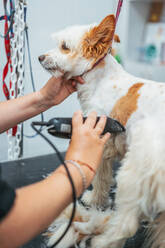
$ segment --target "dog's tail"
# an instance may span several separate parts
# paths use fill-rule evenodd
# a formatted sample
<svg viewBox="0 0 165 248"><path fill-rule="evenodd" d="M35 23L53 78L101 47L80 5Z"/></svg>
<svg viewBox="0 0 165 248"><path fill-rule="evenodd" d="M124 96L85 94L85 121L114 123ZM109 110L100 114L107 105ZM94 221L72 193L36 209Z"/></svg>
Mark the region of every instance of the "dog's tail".
<svg viewBox="0 0 165 248"><path fill-rule="evenodd" d="M152 227L150 228L149 229L147 233L147 237L146 241L144 245L144 247L151 248L165 248L165 212L164 212L159 215L159 216L154 222L153 224L152 222Z"/></svg>

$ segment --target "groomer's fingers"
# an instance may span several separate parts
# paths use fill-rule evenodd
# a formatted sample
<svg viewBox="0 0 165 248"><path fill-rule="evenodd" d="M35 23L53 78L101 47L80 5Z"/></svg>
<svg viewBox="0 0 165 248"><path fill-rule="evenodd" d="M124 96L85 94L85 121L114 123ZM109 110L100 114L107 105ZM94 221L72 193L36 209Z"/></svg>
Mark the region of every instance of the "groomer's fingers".
<svg viewBox="0 0 165 248"><path fill-rule="evenodd" d="M83 122L82 112L83 111L79 110L77 111L73 114L72 121L73 131L75 131L73 130L77 128L84 123Z"/></svg>
<svg viewBox="0 0 165 248"><path fill-rule="evenodd" d="M72 86L75 88L77 84L76 81L71 81Z"/></svg>
<svg viewBox="0 0 165 248"><path fill-rule="evenodd" d="M86 83L85 82L83 78L79 76L72 78L79 83L82 84Z"/></svg>
<svg viewBox="0 0 165 248"><path fill-rule="evenodd" d="M94 128L96 123L97 113L98 112L92 111L88 116L84 124L85 125L89 127L90 128Z"/></svg>
<svg viewBox="0 0 165 248"><path fill-rule="evenodd" d="M107 117L103 115L104 116L101 116L97 124L96 125L95 130L97 134L101 135L105 127L107 119Z"/></svg>
<svg viewBox="0 0 165 248"><path fill-rule="evenodd" d="M110 133L106 133L101 139L104 145L105 143L106 145L106 143L110 137L112 135Z"/></svg>
<svg viewBox="0 0 165 248"><path fill-rule="evenodd" d="M64 85L70 94L71 94L77 90L76 85L77 85L75 81L71 80L67 80L69 81L64 81Z"/></svg>

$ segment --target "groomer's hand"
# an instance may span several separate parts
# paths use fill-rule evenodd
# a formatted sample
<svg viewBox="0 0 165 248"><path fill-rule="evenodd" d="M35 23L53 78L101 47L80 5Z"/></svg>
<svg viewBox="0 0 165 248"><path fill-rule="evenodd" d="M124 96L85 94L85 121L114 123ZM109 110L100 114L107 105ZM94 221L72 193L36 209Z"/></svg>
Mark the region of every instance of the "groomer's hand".
<svg viewBox="0 0 165 248"><path fill-rule="evenodd" d="M46 84L39 92L41 97L43 101L43 105L47 105L49 107L56 105L60 103L66 99L69 95L76 91L77 82L78 83L83 84L84 82L82 78L80 77L75 77L75 78L71 80L67 80L61 77L57 78L53 77L51 77Z"/></svg>
<svg viewBox="0 0 165 248"><path fill-rule="evenodd" d="M85 122L83 124L83 119L81 111L77 111L73 116L72 122L73 126L72 138L71 139L70 145L66 154L66 160L78 160L84 163L88 164L96 171L101 161L102 156L105 143L107 142L110 137L110 133L106 133L105 135L101 136L102 133L104 129L106 122L106 116L102 116L96 125L97 112L91 112Z"/></svg>

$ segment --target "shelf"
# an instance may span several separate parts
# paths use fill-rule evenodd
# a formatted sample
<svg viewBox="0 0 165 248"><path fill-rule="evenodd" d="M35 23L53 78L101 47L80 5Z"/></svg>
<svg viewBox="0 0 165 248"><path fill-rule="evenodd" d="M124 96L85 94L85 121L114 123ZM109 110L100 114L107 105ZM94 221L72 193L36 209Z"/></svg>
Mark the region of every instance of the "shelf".
<svg viewBox="0 0 165 248"><path fill-rule="evenodd" d="M118 27L118 33L121 39L121 54L124 64L125 70L131 74L141 78L143 78L160 82L165 82L165 65L154 64L150 64L136 60L139 58L139 49L144 46L144 43L146 31L146 25L148 22L151 3L156 2L164 2L164 0L125 0L123 6L121 18ZM165 12L164 15L165 17Z"/></svg>

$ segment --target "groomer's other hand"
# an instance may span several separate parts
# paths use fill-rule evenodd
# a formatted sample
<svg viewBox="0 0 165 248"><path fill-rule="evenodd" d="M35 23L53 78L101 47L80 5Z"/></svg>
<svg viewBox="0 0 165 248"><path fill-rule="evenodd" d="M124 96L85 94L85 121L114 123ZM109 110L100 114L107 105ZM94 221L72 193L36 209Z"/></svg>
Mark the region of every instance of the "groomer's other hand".
<svg viewBox="0 0 165 248"><path fill-rule="evenodd" d="M83 84L84 82L82 78L80 77L75 77L74 79L68 80L65 79L61 77L57 78L53 77L51 77L46 84L39 92L43 102L43 105L47 105L49 107L56 105L60 103L66 99L69 95L76 91L77 82L78 83Z"/></svg>
<svg viewBox="0 0 165 248"><path fill-rule="evenodd" d="M70 145L66 154L66 160L78 160L88 164L96 171L101 161L104 146L110 137L110 133L106 133L105 135L101 136L102 133L104 129L106 122L106 116L102 116L96 125L97 112L91 112L85 122L83 124L83 119L81 111L77 111L73 116L72 122L73 124L73 130Z"/></svg>

